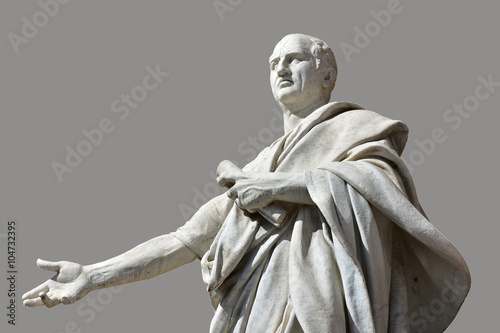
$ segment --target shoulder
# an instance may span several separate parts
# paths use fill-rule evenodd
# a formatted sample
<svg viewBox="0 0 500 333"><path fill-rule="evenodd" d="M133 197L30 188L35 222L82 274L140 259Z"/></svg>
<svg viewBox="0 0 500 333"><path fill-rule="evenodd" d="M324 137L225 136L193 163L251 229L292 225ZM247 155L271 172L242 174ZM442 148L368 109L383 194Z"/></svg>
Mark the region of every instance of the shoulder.
<svg viewBox="0 0 500 333"><path fill-rule="evenodd" d="M381 139L389 137L394 140L400 153L404 147L408 136L408 126L399 120L395 120L384 116L374 111L368 110L358 106L358 108L354 108L338 113L324 122L324 125L335 131L335 133L342 137L348 137L355 138L360 141Z"/></svg>

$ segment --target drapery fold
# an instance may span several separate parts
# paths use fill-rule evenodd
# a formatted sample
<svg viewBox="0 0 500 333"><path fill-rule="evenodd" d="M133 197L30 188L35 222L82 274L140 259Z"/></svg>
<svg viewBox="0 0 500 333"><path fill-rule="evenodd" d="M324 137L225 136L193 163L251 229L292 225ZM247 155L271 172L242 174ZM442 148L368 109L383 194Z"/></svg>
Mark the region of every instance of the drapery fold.
<svg viewBox="0 0 500 333"><path fill-rule="evenodd" d="M316 205L295 205L282 228L276 228L259 215L246 212L234 204L223 217L224 221L209 249L202 257L202 272L215 308L215 315L211 325L212 332L442 332L455 316L469 290L470 276L464 260L452 244L429 222L420 206L410 174L399 157L407 140L407 128L403 123L389 119L350 103L330 103L312 113L293 130L275 142L244 168L244 172L275 172L304 173L309 194Z"/></svg>

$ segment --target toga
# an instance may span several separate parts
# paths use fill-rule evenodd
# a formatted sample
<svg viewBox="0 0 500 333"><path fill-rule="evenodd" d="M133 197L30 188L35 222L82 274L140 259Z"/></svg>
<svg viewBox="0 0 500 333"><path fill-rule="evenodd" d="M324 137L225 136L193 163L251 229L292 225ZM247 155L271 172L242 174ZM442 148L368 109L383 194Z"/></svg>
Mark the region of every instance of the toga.
<svg viewBox="0 0 500 333"><path fill-rule="evenodd" d="M209 201L183 226L172 234L201 258L202 271L215 311L209 332L241 332L260 333L293 332L323 333L328 332L443 332L453 319L470 289L470 276L466 263L456 249L428 220L419 203L411 177L400 157L407 139L408 129L402 122L389 119L351 103L332 102L314 111L295 128L266 148L242 170L250 173L279 172L304 174L309 194L315 205L280 203L287 210L286 219L281 225L275 225L259 214L246 212L224 194Z"/></svg>

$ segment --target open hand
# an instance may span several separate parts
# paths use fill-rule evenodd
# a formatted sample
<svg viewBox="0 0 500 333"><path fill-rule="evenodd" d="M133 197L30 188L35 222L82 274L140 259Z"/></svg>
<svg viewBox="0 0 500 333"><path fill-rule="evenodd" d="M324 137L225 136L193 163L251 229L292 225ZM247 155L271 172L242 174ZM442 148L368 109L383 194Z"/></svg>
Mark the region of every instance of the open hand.
<svg viewBox="0 0 500 333"><path fill-rule="evenodd" d="M91 291L91 284L87 275L84 271L83 266L79 264L67 261L51 262L39 259L37 261L37 266L43 270L56 272L55 276L23 295L23 305L31 307L44 305L49 308L61 303L66 304L71 304L84 297L87 293Z"/></svg>

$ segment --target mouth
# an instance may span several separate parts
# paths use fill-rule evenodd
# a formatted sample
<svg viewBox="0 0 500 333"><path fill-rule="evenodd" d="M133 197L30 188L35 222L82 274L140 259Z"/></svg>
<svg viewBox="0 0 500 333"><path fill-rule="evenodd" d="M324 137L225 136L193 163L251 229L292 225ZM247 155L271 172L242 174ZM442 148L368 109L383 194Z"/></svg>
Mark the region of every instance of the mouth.
<svg viewBox="0 0 500 333"><path fill-rule="evenodd" d="M280 79L278 82L278 87L286 87L292 85L293 85L293 81L288 79Z"/></svg>

